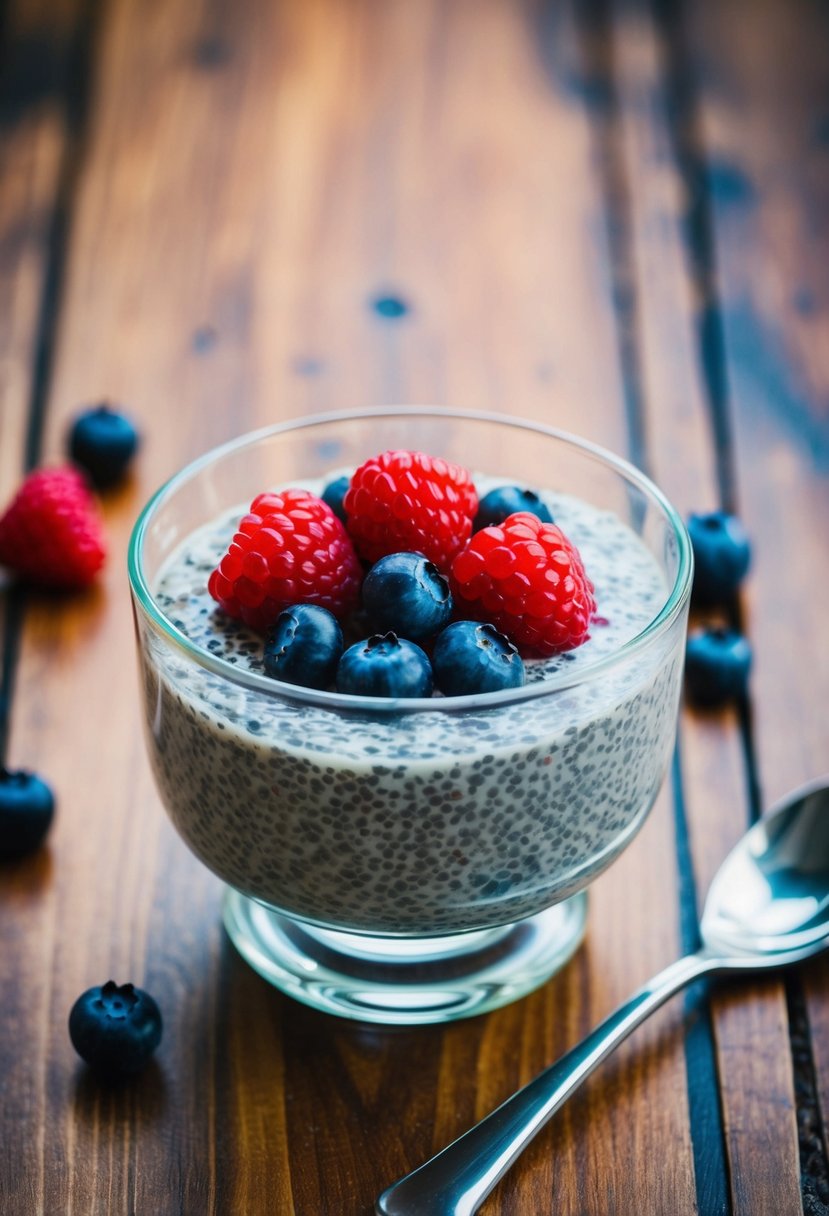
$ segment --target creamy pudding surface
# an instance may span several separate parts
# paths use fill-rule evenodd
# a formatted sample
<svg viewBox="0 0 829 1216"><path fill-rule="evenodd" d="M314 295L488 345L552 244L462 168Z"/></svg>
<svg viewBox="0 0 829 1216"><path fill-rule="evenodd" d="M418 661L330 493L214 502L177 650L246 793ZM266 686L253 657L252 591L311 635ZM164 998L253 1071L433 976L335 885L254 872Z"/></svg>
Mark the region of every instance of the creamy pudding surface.
<svg viewBox="0 0 829 1216"><path fill-rule="evenodd" d="M219 676L149 633L142 657L149 753L166 804L179 833L203 862L238 891L311 924L377 934L425 936L510 923L567 897L611 863L641 825L660 787L673 741L684 635L677 628L612 663L605 662L653 622L669 595L660 566L642 541L615 515L568 496L544 494L556 522L579 549L598 604L589 639L579 648L547 660L526 660L528 696L488 708L486 695L460 710L440 695L424 710L363 711L337 695L321 698L273 681L273 692L250 688L238 680L241 672L263 674L262 638L220 612L206 589L208 576L224 553L246 505L235 508L186 538L164 565L153 589L157 605L174 627L224 666ZM497 482L475 478L482 494Z"/></svg>

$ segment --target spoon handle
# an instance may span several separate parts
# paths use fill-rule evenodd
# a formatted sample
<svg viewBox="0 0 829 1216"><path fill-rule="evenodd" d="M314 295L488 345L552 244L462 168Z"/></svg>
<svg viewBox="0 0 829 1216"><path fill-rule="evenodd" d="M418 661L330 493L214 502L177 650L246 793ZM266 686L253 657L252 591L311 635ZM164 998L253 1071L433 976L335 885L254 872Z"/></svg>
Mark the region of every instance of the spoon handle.
<svg viewBox="0 0 829 1216"><path fill-rule="evenodd" d="M472 1216L505 1172L549 1119L591 1073L643 1020L689 982L720 967L720 960L702 951L683 957L662 971L587 1035L585 1039L482 1120L431 1159L387 1188L375 1203L376 1216Z"/></svg>

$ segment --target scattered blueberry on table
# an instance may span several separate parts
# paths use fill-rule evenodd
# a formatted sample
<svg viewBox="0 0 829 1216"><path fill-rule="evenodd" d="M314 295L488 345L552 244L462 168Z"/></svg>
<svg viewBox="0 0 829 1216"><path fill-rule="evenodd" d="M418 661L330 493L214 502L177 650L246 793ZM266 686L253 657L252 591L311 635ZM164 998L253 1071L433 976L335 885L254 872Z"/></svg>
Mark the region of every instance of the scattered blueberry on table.
<svg viewBox="0 0 829 1216"><path fill-rule="evenodd" d="M689 636L686 650L685 683L687 697L692 704L701 708L713 708L724 704L730 700L744 696L747 690L752 655L749 643L741 633L724 627L716 626L699 630Z"/></svg>
<svg viewBox="0 0 829 1216"><path fill-rule="evenodd" d="M500 525L509 515L519 512L526 512L534 515L543 522L550 523L554 522L551 512L540 496L533 491L515 486L500 486L490 491L481 498L473 525L473 531L477 532L486 527Z"/></svg>
<svg viewBox="0 0 829 1216"><path fill-rule="evenodd" d="M115 485L124 475L138 446L138 433L133 423L124 415L107 404L102 404L83 411L74 419L69 434L69 452L71 459L85 471L94 485L101 489Z"/></svg>
<svg viewBox="0 0 829 1216"><path fill-rule="evenodd" d="M442 631L436 639L432 659L436 685L445 695L451 696L490 692L523 686L525 676L523 662L515 646L492 625L470 621L456 621Z"/></svg>
<svg viewBox="0 0 829 1216"><path fill-rule="evenodd" d="M737 589L748 571L751 557L751 546L746 530L737 516L721 511L700 514L694 513L688 517L688 529L694 554L695 568L692 596L697 604L717 604L727 600Z"/></svg>
<svg viewBox="0 0 829 1216"><path fill-rule="evenodd" d="M21 858L39 847L47 834L53 820L55 801L51 788L36 774L25 771L11 771L2 766L0 770L0 860L12 860Z"/></svg>
<svg viewBox="0 0 829 1216"><path fill-rule="evenodd" d="M284 610L266 636L264 651L264 668L269 676L290 683L323 690L333 683L339 661L343 651L343 636L341 628L333 614L321 606L310 604L297 604Z"/></svg>
<svg viewBox="0 0 829 1216"><path fill-rule="evenodd" d="M336 675L336 691L346 694L398 698L425 698L431 695L433 687L433 676L431 664L425 652L413 642L398 637L391 631L383 635L376 634L348 648L341 658Z"/></svg>
<svg viewBox="0 0 829 1216"><path fill-rule="evenodd" d="M100 1075L113 1079L138 1072L148 1061L159 1044L162 1034L162 1019L158 1005L149 994L129 983L120 986L110 979L105 985L90 988L75 1001L69 1016L69 1035L75 1050Z"/></svg>
<svg viewBox="0 0 829 1216"><path fill-rule="evenodd" d="M411 641L420 642L432 636L446 625L452 613L452 599L448 581L435 564L419 553L403 551L386 556L377 561L366 576L362 589L362 602L370 622L377 632L391 631Z"/></svg>

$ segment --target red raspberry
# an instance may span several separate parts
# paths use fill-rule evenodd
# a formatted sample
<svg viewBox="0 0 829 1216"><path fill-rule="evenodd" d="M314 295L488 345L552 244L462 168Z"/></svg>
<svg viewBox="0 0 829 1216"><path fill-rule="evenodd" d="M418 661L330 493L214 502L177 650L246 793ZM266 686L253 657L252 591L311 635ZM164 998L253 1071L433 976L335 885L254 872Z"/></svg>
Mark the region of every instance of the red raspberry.
<svg viewBox="0 0 829 1216"><path fill-rule="evenodd" d="M348 530L360 555L371 563L389 554L402 551L419 551L445 572L470 535L478 501L474 485L467 470L455 464L417 452L388 451L365 462L353 475L344 500Z"/></svg>
<svg viewBox="0 0 829 1216"><path fill-rule="evenodd" d="M510 515L501 525L481 529L452 563L450 583L457 613L492 623L518 646L522 653L548 656L575 648L587 639L590 620L596 608L592 582L587 578L579 552L555 523L544 523L532 514L521 512Z"/></svg>
<svg viewBox="0 0 829 1216"><path fill-rule="evenodd" d="M71 466L38 469L27 476L0 521L0 564L7 566L31 584L49 588L69 590L83 588L92 582L105 560L106 550L103 528L94 499L83 476Z"/></svg>
<svg viewBox="0 0 829 1216"><path fill-rule="evenodd" d="M265 632L287 606L298 603L317 604L342 617L356 606L362 574L360 563L342 523L322 500L302 489L289 489L281 492L260 494L252 502L250 512L242 518L229 549L209 578L208 590L228 615L241 620L253 629Z"/></svg>

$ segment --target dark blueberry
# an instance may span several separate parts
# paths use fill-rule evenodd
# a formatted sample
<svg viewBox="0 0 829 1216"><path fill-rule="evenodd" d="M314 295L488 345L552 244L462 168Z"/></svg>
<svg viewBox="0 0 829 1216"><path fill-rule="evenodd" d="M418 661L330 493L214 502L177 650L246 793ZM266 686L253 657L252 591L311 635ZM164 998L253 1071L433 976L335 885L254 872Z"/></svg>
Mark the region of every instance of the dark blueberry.
<svg viewBox="0 0 829 1216"><path fill-rule="evenodd" d="M536 516L543 522L553 522L553 517L544 501L533 491L515 486L501 486L490 491L480 500L473 527L476 532L486 527L500 524L510 515L517 512L527 512Z"/></svg>
<svg viewBox="0 0 829 1216"><path fill-rule="evenodd" d="M377 634L350 647L341 657L336 676L337 692L356 695L401 698L415 698L428 697L432 694L433 680L432 668L427 656L420 647L408 640L400 639L391 631L383 635Z"/></svg>
<svg viewBox="0 0 829 1216"><path fill-rule="evenodd" d="M728 599L739 586L749 567L751 554L749 538L741 522L736 516L720 511L705 514L691 514L688 519L688 528L694 553L695 569L693 587L693 600L700 604L716 604Z"/></svg>
<svg viewBox="0 0 829 1216"><path fill-rule="evenodd" d="M447 696L453 696L494 691L523 686L525 674L523 662L515 646L493 626L472 621L458 621L448 626L436 639L432 658L436 687Z"/></svg>
<svg viewBox="0 0 829 1216"><path fill-rule="evenodd" d="M688 700L698 707L715 707L746 694L752 656L750 646L743 634L721 627L715 627L699 631L689 636L686 652L685 685Z"/></svg>
<svg viewBox="0 0 829 1216"><path fill-rule="evenodd" d="M103 488L114 485L122 478L138 446L138 433L132 422L122 414L104 404L83 411L74 419L69 436L69 451L72 460L86 472L96 487Z"/></svg>
<svg viewBox="0 0 829 1216"><path fill-rule="evenodd" d="M322 492L322 499L340 519L344 524L348 521L343 505L343 500L350 484L350 479L347 475L343 475L326 485Z"/></svg>
<svg viewBox="0 0 829 1216"><path fill-rule="evenodd" d="M284 610L266 636L264 652L264 669L269 676L290 683L323 690L333 683L339 661L343 651L343 635L337 620L328 610L316 605L298 604Z"/></svg>
<svg viewBox="0 0 829 1216"><path fill-rule="evenodd" d="M448 582L435 565L421 554L410 552L399 552L381 558L374 564L364 580L362 591L363 605L372 627L378 631L393 631L398 635L413 641L425 640L441 630L449 619L452 611L452 599Z"/></svg>
<svg viewBox="0 0 829 1216"><path fill-rule="evenodd" d="M79 1055L98 1072L105 1076L116 1077L139 1071L147 1062L160 1042L162 1033L162 1018L157 1004L150 995L128 983L120 986L111 980L101 986L90 988L77 999L69 1015L69 1032L72 1043Z"/></svg>
<svg viewBox="0 0 829 1216"><path fill-rule="evenodd" d="M23 771L13 772L0 767L0 859L17 859L38 848L42 842L52 822L54 811L54 796L49 786L35 774Z"/></svg>

